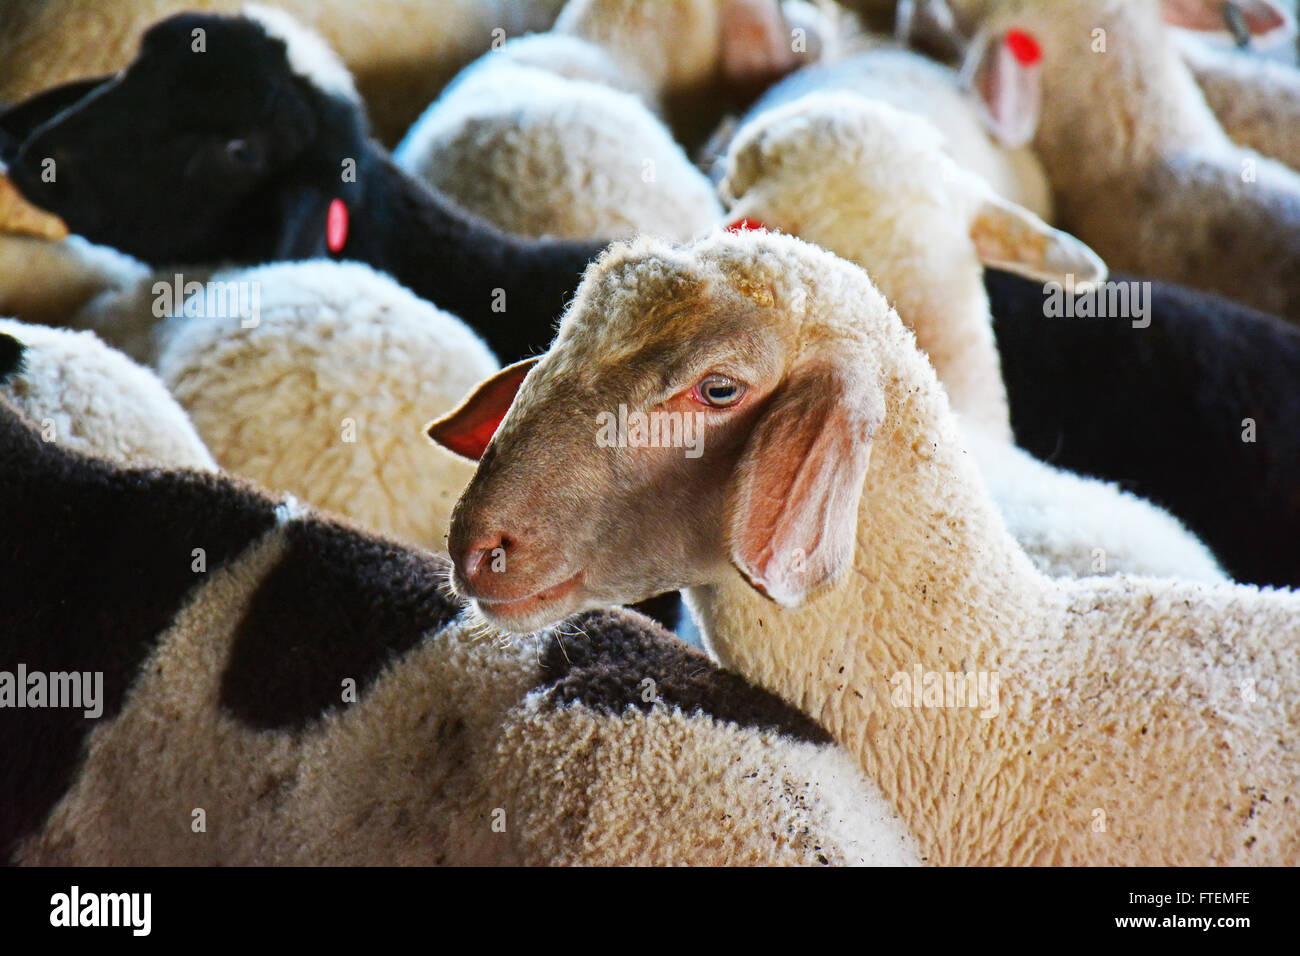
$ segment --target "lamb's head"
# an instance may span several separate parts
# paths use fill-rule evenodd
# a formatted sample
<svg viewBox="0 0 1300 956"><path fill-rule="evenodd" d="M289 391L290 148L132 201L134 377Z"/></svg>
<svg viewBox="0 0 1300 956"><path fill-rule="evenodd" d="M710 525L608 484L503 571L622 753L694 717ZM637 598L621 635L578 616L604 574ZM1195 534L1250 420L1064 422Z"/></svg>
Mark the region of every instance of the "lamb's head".
<svg viewBox="0 0 1300 956"><path fill-rule="evenodd" d="M971 34L985 21L999 12L1021 15L1029 7L1075 7L1090 12L1108 7L1131 6L1158 7L1165 22L1173 26L1202 33L1230 36L1241 45L1271 46L1294 37L1296 30L1295 18L1286 5L1278 0L1092 0L1082 3L1078 0L1053 0L1052 4L1038 0L946 0L955 29Z"/></svg>
<svg viewBox="0 0 1300 956"><path fill-rule="evenodd" d="M722 191L735 217L749 219L816 243L866 268L892 302L937 285L951 296L955 269L968 287L959 292L979 295L981 263L1043 280L1090 282L1105 279L1105 265L1087 246L1074 237L1049 226L1028 211L997 196L981 178L957 165L944 151L944 136L927 121L883 103L846 93L814 93L762 114L741 129L729 149Z"/></svg>
<svg viewBox="0 0 1300 956"><path fill-rule="evenodd" d="M343 190L342 161L362 157L368 133L365 116L345 68L320 40L279 12L252 8L240 17L184 13L160 21L145 32L136 58L121 74L82 81L42 93L0 115L0 125L14 183L30 202L63 218L72 231L155 264L228 260L259 261L323 253L327 204ZM304 232L314 245L302 247Z"/></svg>
<svg viewBox="0 0 1300 956"><path fill-rule="evenodd" d="M548 354L502 371L429 431L434 440L481 463L454 511L450 539L456 586L491 623L506 631L530 631L587 608L634 601L671 589L715 583L739 570L755 588L783 605L797 605L815 589L834 581L850 564L871 440L885 413L880 349L915 351L911 338L862 270L798 239L765 233L720 233L678 248L645 238L611 247L589 270Z"/></svg>

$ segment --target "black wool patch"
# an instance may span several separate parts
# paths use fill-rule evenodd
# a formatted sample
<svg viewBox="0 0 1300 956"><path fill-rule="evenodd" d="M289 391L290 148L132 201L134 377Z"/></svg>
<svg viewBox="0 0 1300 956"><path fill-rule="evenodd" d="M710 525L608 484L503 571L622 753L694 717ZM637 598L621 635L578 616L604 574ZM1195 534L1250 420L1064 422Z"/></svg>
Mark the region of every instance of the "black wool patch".
<svg viewBox="0 0 1300 956"><path fill-rule="evenodd" d="M10 858L16 841L35 830L70 786L82 757L84 742L99 721L115 717L149 654L193 589L274 525L274 503L253 489L208 473L154 469L130 469L65 451L55 442L46 442L12 405L0 398L0 638L0 669L16 675L20 664L29 673L102 673L102 714L98 719L86 718L81 708L0 708L0 747L5 766L0 778L0 860ZM194 549L202 549L207 571L196 572Z"/></svg>
<svg viewBox="0 0 1300 956"><path fill-rule="evenodd" d="M816 721L773 694L724 669L667 632L621 612L612 610L586 613L574 619L577 636L552 635L542 655L540 689L549 689L549 704L557 708L577 702L598 711L620 714L630 705L647 712L658 702L688 714L700 713L744 727L776 731L794 739L819 744L830 744L833 738Z"/></svg>
<svg viewBox="0 0 1300 956"><path fill-rule="evenodd" d="M258 729L300 729L344 705L344 680L354 680L358 698L388 664L418 644L424 634L451 622L462 608L445 592L449 562L430 553L416 551L319 519L309 518L286 525L287 553L258 587L245 616L238 626L220 692L220 704L235 717Z"/></svg>
<svg viewBox="0 0 1300 956"><path fill-rule="evenodd" d="M1167 283L1150 282L1146 327L1134 327L1130 317L1046 317L1043 283L988 269L985 278L1017 445L1039 458L1070 471L1118 482L1125 489L1168 509L1208 546L1234 581L1263 585L1300 587L1300 350L1300 327L1211 294ZM1114 283L1138 283L1136 276L1112 275Z"/></svg>

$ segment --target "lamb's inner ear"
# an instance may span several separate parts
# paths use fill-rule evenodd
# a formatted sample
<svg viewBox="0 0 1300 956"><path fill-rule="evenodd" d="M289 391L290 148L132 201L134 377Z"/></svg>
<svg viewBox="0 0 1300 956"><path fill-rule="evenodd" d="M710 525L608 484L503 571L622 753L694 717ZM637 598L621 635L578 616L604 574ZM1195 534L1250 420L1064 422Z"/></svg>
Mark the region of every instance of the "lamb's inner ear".
<svg viewBox="0 0 1300 956"><path fill-rule="evenodd" d="M431 440L456 454L475 461L480 459L510 407L527 374L541 357L533 357L508 366L478 385L470 395L455 409L427 426L427 434Z"/></svg>
<svg viewBox="0 0 1300 956"><path fill-rule="evenodd" d="M728 488L727 527L731 559L753 587L785 607L798 606L815 589L836 579L850 566L856 542L857 514L867 468L871 441L883 417L883 398L875 384L864 381L865 372L842 359L807 366L790 377L755 426Z"/></svg>
<svg viewBox="0 0 1300 956"><path fill-rule="evenodd" d="M1172 26L1203 33L1219 34L1245 32L1246 36L1261 46L1287 40L1296 35L1296 22L1290 11L1276 0L1162 0L1162 10L1165 21Z"/></svg>
<svg viewBox="0 0 1300 956"><path fill-rule="evenodd" d="M985 265L1044 281L1064 281L1068 275L1077 283L1104 281L1108 268L1092 249L1073 236L1049 226L1026 209L995 196L988 196L981 205L971 226L970 234L980 261Z"/></svg>
<svg viewBox="0 0 1300 956"><path fill-rule="evenodd" d="M1007 148L1019 148L1032 140L1038 124L1041 101L1041 49L1033 36L1025 31L1013 29L997 34L982 33L970 46L962 72L963 83L978 97L984 122L990 133Z"/></svg>

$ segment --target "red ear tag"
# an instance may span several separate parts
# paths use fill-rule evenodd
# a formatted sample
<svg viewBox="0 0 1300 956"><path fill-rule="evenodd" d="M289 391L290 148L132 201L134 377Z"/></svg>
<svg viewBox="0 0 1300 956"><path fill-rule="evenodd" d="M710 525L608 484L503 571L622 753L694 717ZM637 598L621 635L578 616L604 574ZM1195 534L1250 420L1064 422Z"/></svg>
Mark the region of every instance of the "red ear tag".
<svg viewBox="0 0 1300 956"><path fill-rule="evenodd" d="M1021 66L1028 67L1038 64L1042 59L1042 53L1041 48L1034 36L1026 31L1018 29L1007 30L1004 41L1008 49L1016 60Z"/></svg>
<svg viewBox="0 0 1300 956"><path fill-rule="evenodd" d="M740 218L727 225L724 230L735 233L747 231L768 231L767 227L759 221L747 218Z"/></svg>
<svg viewBox="0 0 1300 956"><path fill-rule="evenodd" d="M328 209L326 229L327 247L331 254L337 254L341 252L347 240L349 221L347 208L342 200L336 198L331 203Z"/></svg>

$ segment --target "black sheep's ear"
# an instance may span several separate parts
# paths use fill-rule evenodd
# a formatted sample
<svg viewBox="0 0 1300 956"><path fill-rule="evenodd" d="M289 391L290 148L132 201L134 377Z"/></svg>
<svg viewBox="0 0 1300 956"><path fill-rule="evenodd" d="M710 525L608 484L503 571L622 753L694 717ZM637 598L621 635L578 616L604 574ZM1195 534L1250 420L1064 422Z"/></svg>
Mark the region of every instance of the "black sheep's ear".
<svg viewBox="0 0 1300 956"><path fill-rule="evenodd" d="M314 186L304 185L288 189L280 201L280 224L273 252L273 261L293 261L327 256L327 224L330 204L333 198Z"/></svg>
<svg viewBox="0 0 1300 956"><path fill-rule="evenodd" d="M7 162L12 160L19 147L35 130L59 114L74 106L96 90L111 80L109 75L70 82L54 87L0 111L0 158Z"/></svg>

